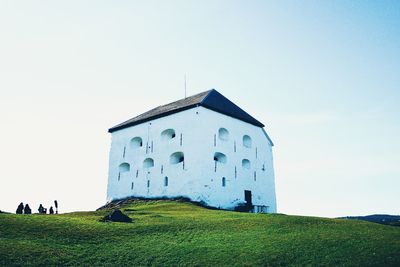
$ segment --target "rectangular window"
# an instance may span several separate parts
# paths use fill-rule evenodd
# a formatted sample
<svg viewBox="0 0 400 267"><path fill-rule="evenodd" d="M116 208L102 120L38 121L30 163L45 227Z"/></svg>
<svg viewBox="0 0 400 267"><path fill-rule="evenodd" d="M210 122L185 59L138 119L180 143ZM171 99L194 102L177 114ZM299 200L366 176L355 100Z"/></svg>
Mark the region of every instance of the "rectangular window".
<svg viewBox="0 0 400 267"><path fill-rule="evenodd" d="M215 166L214 170L216 173L217 169L217 161L213 161L215 162Z"/></svg>
<svg viewBox="0 0 400 267"><path fill-rule="evenodd" d="M147 186L149 189L150 185L150 180L147 180Z"/></svg>
<svg viewBox="0 0 400 267"><path fill-rule="evenodd" d="M256 181L256 175L257 177L256 172L256 171L254 171L254 181Z"/></svg>
<svg viewBox="0 0 400 267"><path fill-rule="evenodd" d="M236 141L234 141L234 152L236 152Z"/></svg>
<svg viewBox="0 0 400 267"><path fill-rule="evenodd" d="M118 181L120 181L120 173L119 171L118 177Z"/></svg>
<svg viewBox="0 0 400 267"><path fill-rule="evenodd" d="M126 148L126 146L124 146L123 154L123 158L125 158Z"/></svg>
<svg viewBox="0 0 400 267"><path fill-rule="evenodd" d="M151 153L153 153L153 141L151 141Z"/></svg>
<svg viewBox="0 0 400 267"><path fill-rule="evenodd" d="M137 169L136 174L136 179L138 177L139 171Z"/></svg>
<svg viewBox="0 0 400 267"><path fill-rule="evenodd" d="M180 137L180 146L182 146L183 142L183 135L181 132Z"/></svg>
<svg viewBox="0 0 400 267"><path fill-rule="evenodd" d="M214 148L216 145L216 134L214 134Z"/></svg>
<svg viewBox="0 0 400 267"><path fill-rule="evenodd" d="M133 190L134 184L132 181L131 186L131 190Z"/></svg>
<svg viewBox="0 0 400 267"><path fill-rule="evenodd" d="M235 165L235 178L237 178L237 167Z"/></svg>
<svg viewBox="0 0 400 267"><path fill-rule="evenodd" d="M163 165L161 165L161 174L163 174Z"/></svg>

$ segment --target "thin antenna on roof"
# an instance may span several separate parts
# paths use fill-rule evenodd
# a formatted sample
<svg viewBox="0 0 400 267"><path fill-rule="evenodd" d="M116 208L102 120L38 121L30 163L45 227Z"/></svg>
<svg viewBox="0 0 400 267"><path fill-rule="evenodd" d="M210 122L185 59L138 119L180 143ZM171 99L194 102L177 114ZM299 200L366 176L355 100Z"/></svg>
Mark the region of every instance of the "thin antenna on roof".
<svg viewBox="0 0 400 267"><path fill-rule="evenodd" d="M184 84L185 96L185 100L186 98L186 74L184 74Z"/></svg>

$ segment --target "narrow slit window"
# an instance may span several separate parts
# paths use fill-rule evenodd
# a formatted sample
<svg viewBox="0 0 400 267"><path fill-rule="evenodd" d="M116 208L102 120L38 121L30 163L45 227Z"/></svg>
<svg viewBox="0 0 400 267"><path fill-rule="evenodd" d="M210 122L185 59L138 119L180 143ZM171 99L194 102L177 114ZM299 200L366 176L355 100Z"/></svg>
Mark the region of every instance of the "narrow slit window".
<svg viewBox="0 0 400 267"><path fill-rule="evenodd" d="M131 185L131 189L132 191L134 187L134 183L132 181Z"/></svg>
<svg viewBox="0 0 400 267"><path fill-rule="evenodd" d="M226 185L226 179L224 176L222 179L222 187L225 187Z"/></svg>
<svg viewBox="0 0 400 267"><path fill-rule="evenodd" d="M183 135L181 132L180 137L180 146L184 145L183 144Z"/></svg>
<svg viewBox="0 0 400 267"><path fill-rule="evenodd" d="M254 181L256 181L257 175L255 170L254 173Z"/></svg>
<svg viewBox="0 0 400 267"><path fill-rule="evenodd" d="M235 165L235 178L237 178L237 167Z"/></svg>
<svg viewBox="0 0 400 267"><path fill-rule="evenodd" d="M216 135L214 135L214 148L216 145Z"/></svg>
<svg viewBox="0 0 400 267"><path fill-rule="evenodd" d="M167 187L168 187L168 177L164 177L164 186Z"/></svg>
<svg viewBox="0 0 400 267"><path fill-rule="evenodd" d="M151 141L151 153L153 153L153 141Z"/></svg>
<svg viewBox="0 0 400 267"><path fill-rule="evenodd" d="M123 154L123 158L125 158L126 150L126 146L124 146Z"/></svg>
<svg viewBox="0 0 400 267"><path fill-rule="evenodd" d="M161 165L161 174L163 174L163 165Z"/></svg>
<svg viewBox="0 0 400 267"><path fill-rule="evenodd" d="M118 181L120 181L120 171L118 174Z"/></svg>
<svg viewBox="0 0 400 267"><path fill-rule="evenodd" d="M138 177L139 171L138 169L136 172L136 179Z"/></svg>
<svg viewBox="0 0 400 267"><path fill-rule="evenodd" d="M147 180L147 188L151 187L150 186L150 180Z"/></svg>

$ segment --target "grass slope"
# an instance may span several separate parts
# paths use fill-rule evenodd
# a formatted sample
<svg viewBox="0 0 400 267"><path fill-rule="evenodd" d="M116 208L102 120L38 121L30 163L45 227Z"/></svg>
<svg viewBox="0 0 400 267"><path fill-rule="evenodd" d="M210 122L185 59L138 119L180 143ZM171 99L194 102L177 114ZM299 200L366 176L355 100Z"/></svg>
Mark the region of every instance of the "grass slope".
<svg viewBox="0 0 400 267"><path fill-rule="evenodd" d="M52 216L30 215L0 214L0 266L23 265L83 265L87 266L110 265L146 265L249 266L305 265L352 266L400 266L400 228L360 221L294 216L241 213L206 209L192 204L175 201L136 201L121 207L135 222L129 224L119 223L102 223L98 220L110 211L105 210L93 212L79 212Z"/></svg>

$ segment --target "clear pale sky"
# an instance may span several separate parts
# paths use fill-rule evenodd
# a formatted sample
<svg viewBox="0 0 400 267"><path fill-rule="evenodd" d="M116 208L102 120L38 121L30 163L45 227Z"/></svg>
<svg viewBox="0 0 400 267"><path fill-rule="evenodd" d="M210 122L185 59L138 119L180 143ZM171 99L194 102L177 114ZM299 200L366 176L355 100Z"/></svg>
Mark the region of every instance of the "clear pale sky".
<svg viewBox="0 0 400 267"><path fill-rule="evenodd" d="M381 213L400 214L400 1L394 1L106 1L0 1L0 209L14 212L19 202L28 202L35 212L40 202L48 207L57 199L62 212L95 209L105 203L110 139L107 128L157 106L184 97L183 76L187 74L188 95L215 88L263 123L275 144L274 157L278 211L282 213L323 216L329 217Z"/></svg>

